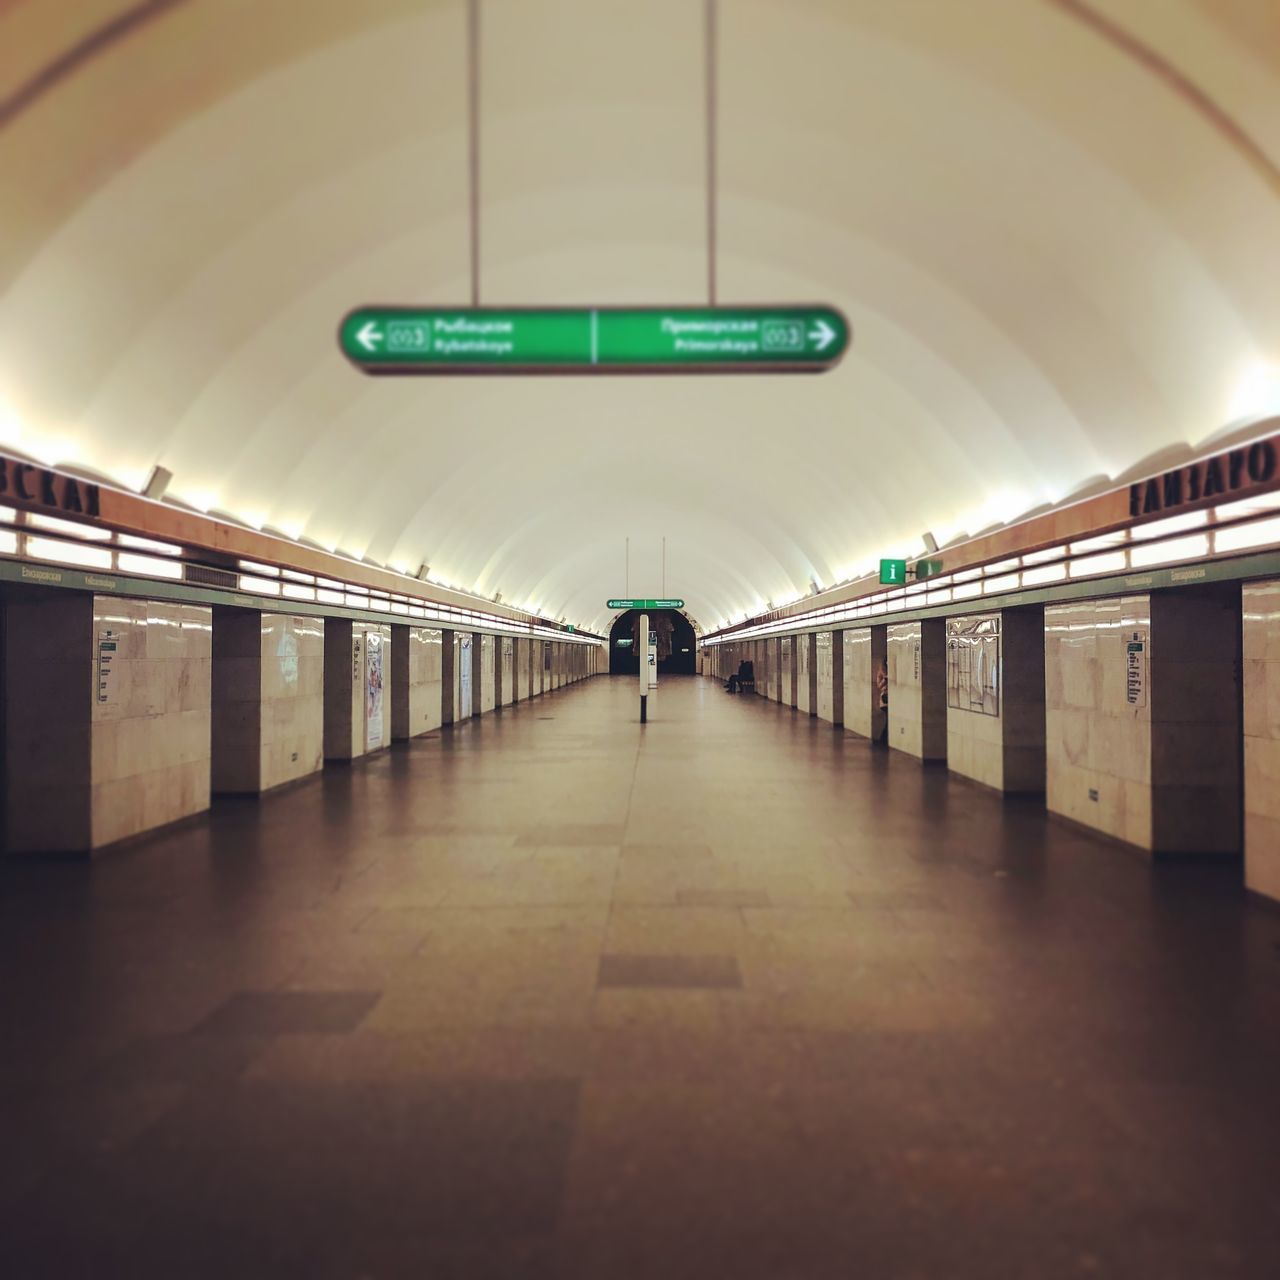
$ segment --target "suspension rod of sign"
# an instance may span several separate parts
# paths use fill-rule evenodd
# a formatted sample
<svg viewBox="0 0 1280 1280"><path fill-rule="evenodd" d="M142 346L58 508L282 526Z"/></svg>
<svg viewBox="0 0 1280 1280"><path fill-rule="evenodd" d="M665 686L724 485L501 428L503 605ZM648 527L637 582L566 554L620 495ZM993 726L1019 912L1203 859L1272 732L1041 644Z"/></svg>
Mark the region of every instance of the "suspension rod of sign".
<svg viewBox="0 0 1280 1280"><path fill-rule="evenodd" d="M482 243L481 224L481 97L482 23L481 0L466 0L466 86L470 307L373 305L351 309L338 325L339 350L359 371L373 375L745 373L823 372L837 365L851 342L851 327L840 309L824 304L719 305L718 284L718 0L703 0L707 305L624 308L604 306L589 308L543 307L499 308L481 306Z"/></svg>

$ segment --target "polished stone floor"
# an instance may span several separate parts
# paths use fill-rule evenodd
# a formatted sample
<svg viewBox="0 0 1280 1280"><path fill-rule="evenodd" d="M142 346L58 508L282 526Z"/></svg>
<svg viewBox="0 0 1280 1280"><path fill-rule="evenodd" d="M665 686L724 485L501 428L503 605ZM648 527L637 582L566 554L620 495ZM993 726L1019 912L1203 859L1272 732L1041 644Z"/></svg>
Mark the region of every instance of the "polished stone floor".
<svg viewBox="0 0 1280 1280"><path fill-rule="evenodd" d="M91 864L0 867L4 1119L0 1147L0 1273L8 1277L509 1277L839 1280L1276 1277L1280 1272L1280 917L1245 903L1235 872L1146 865L1043 816L757 698L731 698L709 680L666 680L642 732L631 680L598 678L254 803L219 804L211 817Z"/></svg>

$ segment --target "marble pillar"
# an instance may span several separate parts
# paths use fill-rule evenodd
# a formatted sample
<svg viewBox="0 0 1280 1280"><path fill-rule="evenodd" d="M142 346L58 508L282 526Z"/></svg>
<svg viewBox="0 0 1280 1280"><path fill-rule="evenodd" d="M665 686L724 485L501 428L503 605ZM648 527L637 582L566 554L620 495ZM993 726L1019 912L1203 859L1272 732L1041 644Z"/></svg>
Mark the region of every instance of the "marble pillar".
<svg viewBox="0 0 1280 1280"><path fill-rule="evenodd" d="M391 739L391 716L387 693L390 677L391 625L326 617L324 627L324 759L345 762L388 747Z"/></svg>
<svg viewBox="0 0 1280 1280"><path fill-rule="evenodd" d="M391 629L390 680L391 733L392 740L403 741L429 732L443 724L443 647L441 630L424 626L393 624Z"/></svg>
<svg viewBox="0 0 1280 1280"><path fill-rule="evenodd" d="M452 725L456 718L456 702L457 690L456 669L456 632L451 629L442 629L441 635L441 725Z"/></svg>
<svg viewBox="0 0 1280 1280"><path fill-rule="evenodd" d="M1243 728L1239 677L1240 595L1238 586L1185 589L1045 606L1047 801L1049 811L1102 832L1153 856L1196 854L1238 856L1242 845L1240 748Z"/></svg>
<svg viewBox="0 0 1280 1280"><path fill-rule="evenodd" d="M889 624L887 634L887 663L889 686L888 745L925 761L945 760L947 744L946 689L946 639L944 618L933 618L914 622Z"/></svg>
<svg viewBox="0 0 1280 1280"><path fill-rule="evenodd" d="M215 793L257 795L318 771L323 765L324 698L324 624L322 619L218 607L213 610L212 659L212 788Z"/></svg>
<svg viewBox="0 0 1280 1280"><path fill-rule="evenodd" d="M1042 793L1045 789L1045 669L1044 608L1038 605L947 619L947 760L949 769L997 790L1012 793Z"/></svg>
<svg viewBox="0 0 1280 1280"><path fill-rule="evenodd" d="M86 855L208 809L210 792L211 728L211 609L203 606L61 592L14 595L5 603L5 747L7 798L4 815L6 852Z"/></svg>
<svg viewBox="0 0 1280 1280"><path fill-rule="evenodd" d="M1250 891L1280 902L1280 580L1246 583L1243 594L1245 882Z"/></svg>
<svg viewBox="0 0 1280 1280"><path fill-rule="evenodd" d="M887 670L886 629L884 625L852 628L836 634L843 639L843 727L858 735L878 742L885 729L886 713L882 706L875 675L882 667Z"/></svg>
<svg viewBox="0 0 1280 1280"><path fill-rule="evenodd" d="M815 636L816 648L816 711L818 718L838 726L843 724L843 647L841 632L820 632Z"/></svg>

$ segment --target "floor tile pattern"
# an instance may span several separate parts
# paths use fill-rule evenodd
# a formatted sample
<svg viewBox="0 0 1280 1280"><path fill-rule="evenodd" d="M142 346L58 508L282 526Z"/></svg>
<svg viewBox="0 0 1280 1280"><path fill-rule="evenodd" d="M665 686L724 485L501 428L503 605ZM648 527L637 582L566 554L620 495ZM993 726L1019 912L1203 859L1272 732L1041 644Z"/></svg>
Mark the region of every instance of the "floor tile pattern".
<svg viewBox="0 0 1280 1280"><path fill-rule="evenodd" d="M597 679L430 736L250 805L236 804L91 865L0 865L3 1144L0 1148L0 1275L26 1277L546 1277L561 1280L835 1280L1275 1277L1280 1271L1280 917L1245 900L1236 869L1146 866L1098 839L1047 821L1040 803L1001 798L762 699L727 697L713 681L664 680L640 729L631 681Z"/></svg>

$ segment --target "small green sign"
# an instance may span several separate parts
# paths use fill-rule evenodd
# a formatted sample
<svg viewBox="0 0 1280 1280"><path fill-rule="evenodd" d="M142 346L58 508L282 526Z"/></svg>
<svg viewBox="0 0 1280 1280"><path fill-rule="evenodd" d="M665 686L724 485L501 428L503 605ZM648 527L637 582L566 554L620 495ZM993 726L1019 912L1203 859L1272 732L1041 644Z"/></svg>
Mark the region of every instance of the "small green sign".
<svg viewBox="0 0 1280 1280"><path fill-rule="evenodd" d="M839 310L824 304L737 307L543 308L486 308L371 306L354 309L340 322L338 338L342 353L364 372L372 374L685 372L819 372L834 366L847 349L851 332L848 320Z"/></svg>
<svg viewBox="0 0 1280 1280"><path fill-rule="evenodd" d="M904 585L906 580L906 559L880 559L880 566L879 583L889 585Z"/></svg>
<svg viewBox="0 0 1280 1280"><path fill-rule="evenodd" d="M684 599L611 599L606 602L606 607L611 610L652 609L683 609L685 604Z"/></svg>
<svg viewBox="0 0 1280 1280"><path fill-rule="evenodd" d="M914 567L914 577L918 581L936 576L943 570L942 560L933 560L923 559L915 562Z"/></svg>

